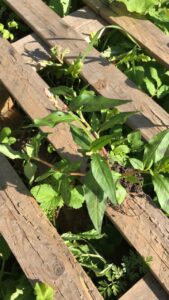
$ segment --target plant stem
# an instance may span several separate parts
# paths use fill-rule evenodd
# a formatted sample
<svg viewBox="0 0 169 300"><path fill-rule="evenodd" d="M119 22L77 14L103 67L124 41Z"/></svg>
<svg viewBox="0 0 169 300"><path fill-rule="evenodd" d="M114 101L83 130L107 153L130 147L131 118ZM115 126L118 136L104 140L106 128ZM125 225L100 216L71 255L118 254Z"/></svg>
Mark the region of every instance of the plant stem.
<svg viewBox="0 0 169 300"><path fill-rule="evenodd" d="M56 168L50 163L44 160L37 157L32 157L33 160L38 162L46 166L51 169L52 169L57 172L58 172L60 171ZM79 172L78 172L73 172L69 173L70 176L74 176L83 177L87 174Z"/></svg>

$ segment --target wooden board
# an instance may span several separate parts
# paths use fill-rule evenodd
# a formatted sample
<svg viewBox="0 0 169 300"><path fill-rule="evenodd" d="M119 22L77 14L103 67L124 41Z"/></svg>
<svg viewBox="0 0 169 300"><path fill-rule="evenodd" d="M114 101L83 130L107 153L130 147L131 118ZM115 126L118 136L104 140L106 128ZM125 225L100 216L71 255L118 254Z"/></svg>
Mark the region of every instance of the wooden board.
<svg viewBox="0 0 169 300"><path fill-rule="evenodd" d="M98 51L93 49L86 60L81 73L82 77L101 95L111 98L129 99L133 100L130 104L126 104L119 107L120 111L140 111L140 114L129 119L128 123L132 128L136 129L136 128L140 129L142 134L145 139L149 139L155 134L164 129L169 125L169 115L161 108L152 99L142 92L120 71L116 67L109 63L108 63L106 59L102 58ZM35 1L31 0L25 0L24 2L21 0L6 0L5 2L13 8L24 20L44 41L47 45L51 47L59 44L64 49L69 46L70 52L66 58L66 62L70 63L86 49L87 44L84 40L82 35L78 33L63 20L61 20L59 16L50 9L40 0Z"/></svg>
<svg viewBox="0 0 169 300"><path fill-rule="evenodd" d="M34 199L30 195L28 191L20 179L7 160L7 159L0 155L0 207L1 211L0 224L0 231L11 249L29 280L44 282L52 286L55 291L55 300L77 300L81 299L86 300L99 300L103 299L91 281L72 255L67 248L58 233L45 216Z"/></svg>
<svg viewBox="0 0 169 300"><path fill-rule="evenodd" d="M121 297L120 296L119 300L148 300L165 300L169 299L169 297L164 291L158 283L152 276L151 274L147 274L145 277L140 280L126 293Z"/></svg>
<svg viewBox="0 0 169 300"><path fill-rule="evenodd" d="M23 109L28 114L31 119L42 118L48 115L52 111L56 110L56 108L53 104L53 98L51 99L47 96L47 92L48 88L47 84L40 78L36 72L33 72L31 66L25 65L23 60L20 56L10 44L6 41L0 38L0 79L4 85L8 89L11 94L19 103ZM62 156L75 161L81 159L80 154L77 153L77 147L73 141L69 128L66 124L61 124L53 129L47 127L43 127L42 130L45 132L49 132L53 133L49 135L49 141L54 144L57 149L58 153ZM55 102L59 109L64 109L65 107L63 103L58 98Z"/></svg>
<svg viewBox="0 0 169 300"><path fill-rule="evenodd" d="M164 33L156 26L153 23L146 19L144 19L135 14L128 13L124 6L118 4L112 3L111 8L103 4L104 0L83 0L84 3L89 6L109 23L113 23L119 26L130 34L135 40L139 42L140 45L154 57L167 67L169 67L169 37Z"/></svg>
<svg viewBox="0 0 169 300"><path fill-rule="evenodd" d="M169 219L163 213L163 212L154 205L151 199L142 195L133 194L133 195L127 197L127 198L123 205L121 210L116 210L111 207L107 207L107 215L110 219L116 226L118 229L128 241L139 253L143 257L152 256L152 261L150 264L150 268L154 275L160 282L165 289L169 292Z"/></svg>

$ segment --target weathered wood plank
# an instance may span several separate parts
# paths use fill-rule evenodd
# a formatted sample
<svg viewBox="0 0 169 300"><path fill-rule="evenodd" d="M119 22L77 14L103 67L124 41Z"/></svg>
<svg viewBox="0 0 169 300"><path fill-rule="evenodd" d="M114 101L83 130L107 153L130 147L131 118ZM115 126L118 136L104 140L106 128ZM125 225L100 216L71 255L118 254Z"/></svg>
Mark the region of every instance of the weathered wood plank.
<svg viewBox="0 0 169 300"><path fill-rule="evenodd" d="M50 223L39 207L35 200L31 197L28 191L16 173L7 160L7 159L0 155L0 164L1 168L0 173L0 207L1 211L0 226L0 231L17 259L24 272L31 281L39 281L44 282L52 286L55 291L55 299L58 300L76 300L82 299L85 300L99 300L103 299L91 281L72 255L67 248L59 235L55 229Z"/></svg>
<svg viewBox="0 0 169 300"><path fill-rule="evenodd" d="M8 89L11 94L19 103L23 109L29 116L32 119L44 117L52 111L56 110L56 108L53 104L53 99L48 98L46 91L48 88L47 84L40 78L36 72L33 72L31 66L25 65L23 60L21 57L9 43L0 38L0 79L4 85ZM49 141L54 144L57 149L58 153L62 156L73 160L77 160L81 159L79 154L77 152L77 147L73 141L69 128L66 124L61 124L53 129L46 127L44 127L41 129L45 132L49 132L53 133L49 135ZM58 98L55 102L59 109L65 109L65 106Z"/></svg>
<svg viewBox="0 0 169 300"><path fill-rule="evenodd" d="M167 300L169 297L161 287L157 281L153 278L151 274L147 274L145 277L140 280L126 293L121 297L120 296L119 300L136 300L134 299L141 300Z"/></svg>
<svg viewBox="0 0 169 300"><path fill-rule="evenodd" d="M140 114L129 119L128 123L132 128L136 129L136 128L140 129L144 138L148 139L169 125L169 115L161 108L152 99L142 92L119 70L116 67L109 63L94 49L93 49L87 59L81 72L82 76L98 93L110 98L131 99L131 103L123 105L118 108L122 111L140 111ZM59 44L64 50L69 45L70 52L66 58L66 62L70 63L86 49L87 44L84 40L82 35L78 33L56 14L51 10L40 0L35 1L31 0L24 0L24 2L20 0L6 0L5 2L12 7L43 40L47 45L51 47Z"/></svg>
<svg viewBox="0 0 169 300"><path fill-rule="evenodd" d="M169 221L167 217L163 213L163 212L154 205L151 199L142 195L134 194L127 198L123 205L122 210L115 210L111 208L113 207L108 207L107 211L107 215L120 231L127 239L129 243L133 245L136 250L144 257L151 256L153 260L150 264L150 268L154 275L160 282L163 286L169 293Z"/></svg>
<svg viewBox="0 0 169 300"><path fill-rule="evenodd" d="M169 37L150 21L142 18L137 15L126 12L128 11L124 7L116 3L112 4L111 8L107 7L102 0L83 0L84 3L89 6L109 23L113 23L121 27L137 40L141 46L145 49L154 57L167 67L169 67Z"/></svg>

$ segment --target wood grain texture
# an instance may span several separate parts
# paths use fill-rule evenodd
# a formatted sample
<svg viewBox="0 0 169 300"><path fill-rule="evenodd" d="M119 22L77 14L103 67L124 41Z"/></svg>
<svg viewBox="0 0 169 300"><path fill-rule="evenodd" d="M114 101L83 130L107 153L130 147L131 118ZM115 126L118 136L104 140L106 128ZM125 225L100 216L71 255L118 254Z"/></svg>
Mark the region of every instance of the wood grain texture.
<svg viewBox="0 0 169 300"><path fill-rule="evenodd" d="M109 23L113 23L119 26L129 33L136 41L154 57L167 67L169 67L169 37L150 21L142 18L136 14L128 13L124 6L119 5L114 3L109 7L105 6L102 0L83 0L84 3L89 6Z"/></svg>
<svg viewBox="0 0 169 300"><path fill-rule="evenodd" d="M24 272L31 281L37 281L44 282L52 286L55 291L55 300L77 300L81 299L86 300L99 300L103 299L91 281L72 255L67 248L59 235L55 229L50 223L39 207L35 200L31 196L16 173L7 160L7 159L0 155L0 164L1 168L0 173L0 207L1 211L0 226L0 231L17 259Z"/></svg>
<svg viewBox="0 0 169 300"><path fill-rule="evenodd" d="M39 76L36 72L34 72L30 66L24 64L24 61L21 57L11 45L6 41L0 38L0 79L4 85L11 94L18 102L31 119L42 118L46 116L51 112L56 110L56 108L50 100L50 99L47 95L48 86ZM56 148L58 152L61 156L75 161L77 160L81 160L81 156L77 151L77 147L73 141L69 128L66 124L60 124L53 129L46 127L42 127L42 132L52 132L49 136L49 140ZM65 105L58 98L55 102L58 109L65 109Z"/></svg>
<svg viewBox="0 0 169 300"><path fill-rule="evenodd" d="M121 297L120 296L119 300L148 300L168 300L169 297L161 287L151 274L147 274L145 277L140 280L126 293Z"/></svg>
<svg viewBox="0 0 169 300"><path fill-rule="evenodd" d="M122 111L138 111L141 113L129 119L128 123L130 127L140 129L142 134L145 139L149 139L155 134L169 126L169 115L157 104L149 97L138 89L124 74L100 55L99 52L93 49L87 58L81 73L82 77L100 94L109 98L132 99L131 103L123 105L118 108ZM69 47L70 52L66 58L66 62L70 63L86 49L87 44L84 40L83 36L71 27L40 0L33 1L33 0L5 0L5 2L17 12L24 20L44 41L47 45L51 47L59 44L64 49Z"/></svg>
<svg viewBox="0 0 169 300"><path fill-rule="evenodd" d="M107 215L110 219L116 226L119 230L127 239L129 243L133 245L135 249L139 252L139 254L145 257L152 256L152 261L150 264L150 268L154 275L160 282L163 286L169 293L169 221L167 217L163 213L163 212L156 207L148 196L134 194L129 196L124 203L121 210L116 210L111 207L107 207Z"/></svg>

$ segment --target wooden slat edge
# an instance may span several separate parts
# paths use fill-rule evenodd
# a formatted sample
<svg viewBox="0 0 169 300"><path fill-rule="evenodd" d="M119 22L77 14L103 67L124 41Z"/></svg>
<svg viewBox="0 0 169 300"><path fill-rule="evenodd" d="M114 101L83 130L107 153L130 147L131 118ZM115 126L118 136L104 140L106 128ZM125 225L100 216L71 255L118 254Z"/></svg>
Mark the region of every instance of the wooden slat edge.
<svg viewBox="0 0 169 300"><path fill-rule="evenodd" d="M99 52L93 49L86 60L83 68L81 74L84 79L100 94L109 98L131 99L132 103L124 104L118 108L122 111L140 111L139 115L131 117L128 122L129 126L140 129L144 138L148 139L169 125L169 115L156 103L152 99L142 92L119 70L100 55ZM6 0L6 3L12 7L19 15L23 15L22 17L25 21L44 41L50 47L57 45L61 46L64 49L68 47L70 51L66 58L66 62L70 63L86 49L87 44L84 40L82 35L78 33L56 14L41 1L26 0L24 1Z"/></svg>
<svg viewBox="0 0 169 300"><path fill-rule="evenodd" d="M120 296L119 300L148 300L167 300L168 298L168 296L151 274L148 274L141 279L127 292L121 297Z"/></svg>
<svg viewBox="0 0 169 300"><path fill-rule="evenodd" d="M127 32L145 49L154 57L167 67L169 67L169 37L150 21L146 19L142 19L132 14L127 13L126 9L119 7L119 4L112 3L112 8L107 7L101 0L83 0L84 3L90 7L102 17L110 23L114 23L122 28Z"/></svg>
<svg viewBox="0 0 169 300"><path fill-rule="evenodd" d="M0 176L0 206L1 210L0 227L0 231L10 247L28 278L32 281L39 281L44 282L50 285L54 288L56 293L55 298L57 300L63 299L70 300L88 299L90 300L95 299L97 300L102 298L94 285L69 251L53 226L49 222L33 198L32 198L22 182L7 160L0 154L0 163L1 167Z"/></svg>

